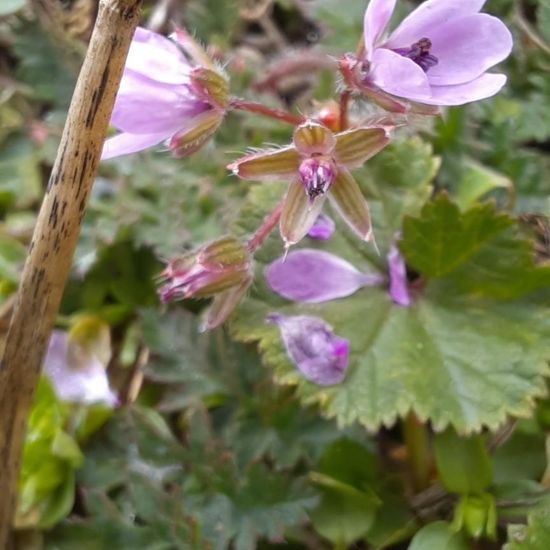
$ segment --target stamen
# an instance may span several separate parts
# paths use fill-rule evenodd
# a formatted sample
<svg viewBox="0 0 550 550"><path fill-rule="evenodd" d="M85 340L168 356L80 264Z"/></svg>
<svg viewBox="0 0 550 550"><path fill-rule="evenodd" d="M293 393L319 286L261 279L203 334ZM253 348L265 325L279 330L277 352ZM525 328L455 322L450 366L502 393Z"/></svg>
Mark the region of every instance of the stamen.
<svg viewBox="0 0 550 550"><path fill-rule="evenodd" d="M438 61L437 57L431 54L430 52L432 45L431 41L427 38L423 37L409 48L399 48L392 50L400 55L410 59L422 68L426 72L431 68L437 65Z"/></svg>
<svg viewBox="0 0 550 550"><path fill-rule="evenodd" d="M300 178L311 201L317 197L326 193L333 182L335 178L335 171L330 161L325 159L307 158L300 164L299 171Z"/></svg>

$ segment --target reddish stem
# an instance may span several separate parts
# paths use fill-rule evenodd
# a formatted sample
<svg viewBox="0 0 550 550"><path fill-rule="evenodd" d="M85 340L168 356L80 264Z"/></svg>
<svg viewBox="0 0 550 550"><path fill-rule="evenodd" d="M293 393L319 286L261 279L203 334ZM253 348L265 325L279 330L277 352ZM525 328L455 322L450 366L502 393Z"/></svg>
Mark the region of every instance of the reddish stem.
<svg viewBox="0 0 550 550"><path fill-rule="evenodd" d="M340 124L339 130L340 132L345 131L348 127L349 122L348 117L349 107L349 103L351 96L351 90L345 90L340 96L340 117L339 126Z"/></svg>
<svg viewBox="0 0 550 550"><path fill-rule="evenodd" d="M232 98L230 102L230 107L237 110L240 110L262 115L281 121L285 122L294 126L304 123L305 117L292 114L287 111L268 107L260 103L250 101L239 98Z"/></svg>
<svg viewBox="0 0 550 550"><path fill-rule="evenodd" d="M272 212L265 217L262 223L249 240L247 246L250 253L254 253L262 244L279 222L281 216L284 203L284 200L279 202Z"/></svg>

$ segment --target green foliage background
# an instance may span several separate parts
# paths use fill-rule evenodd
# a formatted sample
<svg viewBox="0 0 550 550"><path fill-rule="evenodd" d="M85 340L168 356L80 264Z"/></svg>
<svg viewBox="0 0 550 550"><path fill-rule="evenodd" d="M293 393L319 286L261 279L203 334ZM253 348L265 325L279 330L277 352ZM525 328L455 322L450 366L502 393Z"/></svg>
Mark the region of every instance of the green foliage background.
<svg viewBox="0 0 550 550"><path fill-rule="evenodd" d="M108 375L125 405L113 411L60 404L45 379L39 387L30 419L20 483L18 527L20 548L104 550L384 548L422 550L458 550L476 548L544 550L550 547L547 378L550 353L550 199L550 3L546 0L488 0L485 10L504 19L515 36L514 54L502 65L510 80L503 92L493 99L450 110L428 122L413 118L391 145L355 175L370 202L380 255L340 227L329 243L305 242L299 246L325 249L345 258L361 270L386 275L385 254L396 233L401 232L400 248L415 279L412 308L393 305L384 287L363 289L347 299L299 307L269 292L262 269L283 252L276 234L257 252L254 288L226 327L204 336L197 330L204 303L192 301L162 309L155 294L155 279L165 260L228 231L248 236L283 194L285 185L246 183L229 176L224 166L249 147L288 142L291 128L251 116L230 113L212 146L183 162L157 150L104 163L97 178L58 321L59 328L73 327L83 313L109 325L113 346ZM5 312L9 310L85 46L86 29L95 12L94 2L25 2L10 0L0 6L0 292ZM175 4L173 20L190 28L226 62L234 94L307 112L315 101L333 96L334 76L325 69L282 82L269 93L252 86L294 55L334 55L356 49L366 2L355 0L275 0L266 20L250 21L249 3L232 0L193 0ZM263 322L271 311L320 315L352 343L347 379L337 387L321 388L303 379L287 358L276 328ZM143 22L158 9L154 1L145 4ZM396 19L415 5L399 1Z"/></svg>

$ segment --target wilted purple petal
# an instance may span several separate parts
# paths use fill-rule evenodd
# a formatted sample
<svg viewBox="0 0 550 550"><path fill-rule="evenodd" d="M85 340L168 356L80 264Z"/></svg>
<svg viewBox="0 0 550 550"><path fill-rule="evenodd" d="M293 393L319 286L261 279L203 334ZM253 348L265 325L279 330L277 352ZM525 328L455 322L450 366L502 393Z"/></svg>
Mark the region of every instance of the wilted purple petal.
<svg viewBox="0 0 550 550"><path fill-rule="evenodd" d="M310 316L285 316L278 314L271 314L267 320L278 325L287 352L291 360L306 379L319 385L326 386L337 384L343 382L348 364L349 350L349 341L334 334L331 326L319 318Z"/></svg>
<svg viewBox="0 0 550 550"><path fill-rule="evenodd" d="M271 263L265 270L265 275L269 285L277 293L287 299L307 303L318 303L351 295L363 286L368 286L380 284L381 280L380 276L362 274L350 263L330 253L312 249L301 249L289 253L286 258L280 258Z"/></svg>
<svg viewBox="0 0 550 550"><path fill-rule="evenodd" d="M384 31L390 19L395 7L396 0L371 0L368 5L365 13L364 24L364 39L367 55L367 59L371 59L372 54L375 45Z"/></svg>
<svg viewBox="0 0 550 550"><path fill-rule="evenodd" d="M472 81L465 84L450 86L432 86L432 97L428 100L423 102L434 105L443 105L448 106L459 105L491 97L500 91L507 81L506 75L502 74L485 73L485 74Z"/></svg>
<svg viewBox="0 0 550 550"><path fill-rule="evenodd" d="M335 224L333 220L327 215L321 213L308 233L308 237L318 240L326 240L330 239L335 230Z"/></svg>
<svg viewBox="0 0 550 550"><path fill-rule="evenodd" d="M150 147L158 144L166 140L169 136L164 133L158 134L139 134L121 133L106 140L104 144L101 159L105 160L119 156L141 151Z"/></svg>
<svg viewBox="0 0 550 550"><path fill-rule="evenodd" d="M512 49L512 37L510 32L498 18L485 14L476 14L459 18L440 25L431 30L429 37L431 44L431 52L438 60L437 64L428 71L428 79L432 86L451 85L462 84L473 80L504 59L509 55Z"/></svg>
<svg viewBox="0 0 550 550"><path fill-rule="evenodd" d="M117 405L117 396L110 388L104 365L94 354L69 341L68 333L56 330L52 333L44 363L44 371L51 383L58 398L64 401L86 404L101 403L111 406Z"/></svg>
<svg viewBox="0 0 550 550"><path fill-rule="evenodd" d="M415 42L420 38L425 36L430 37L430 32L436 27L446 22L461 16L478 13L484 5L486 0L428 0L419 5L409 16L405 18L392 34L385 44L386 47L393 48L411 44Z"/></svg>
<svg viewBox="0 0 550 550"><path fill-rule="evenodd" d="M403 258L398 248L395 243L391 243L390 250L387 256L390 284L389 292L392 299L396 304L404 306L411 306L411 300L408 289L406 266Z"/></svg>

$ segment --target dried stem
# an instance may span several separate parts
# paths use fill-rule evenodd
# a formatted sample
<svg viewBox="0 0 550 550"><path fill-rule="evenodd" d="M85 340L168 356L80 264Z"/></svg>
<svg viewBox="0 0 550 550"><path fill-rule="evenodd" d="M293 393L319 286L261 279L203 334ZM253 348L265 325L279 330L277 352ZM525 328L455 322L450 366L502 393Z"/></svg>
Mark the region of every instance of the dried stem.
<svg viewBox="0 0 550 550"><path fill-rule="evenodd" d="M284 110L270 108L260 103L244 100L246 99L232 98L230 105L234 110L240 110L262 115L274 119L285 122L294 126L302 124L305 120L304 116L295 115Z"/></svg>
<svg viewBox="0 0 550 550"><path fill-rule="evenodd" d="M0 463L2 467L0 480L0 548L7 549L12 545L11 526L15 506L17 481L26 420L39 374L42 360L56 316L66 280L68 276L82 221L97 168L115 97L134 30L137 24L141 0L102 0L90 43L74 93L57 156L38 218L23 273L0 367Z"/></svg>
<svg viewBox="0 0 550 550"><path fill-rule="evenodd" d="M280 201L271 213L266 216L261 225L250 239L248 242L248 250L252 253L256 251L263 243L278 223L280 219L284 203L284 201Z"/></svg>

